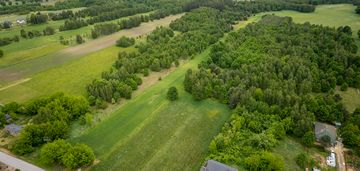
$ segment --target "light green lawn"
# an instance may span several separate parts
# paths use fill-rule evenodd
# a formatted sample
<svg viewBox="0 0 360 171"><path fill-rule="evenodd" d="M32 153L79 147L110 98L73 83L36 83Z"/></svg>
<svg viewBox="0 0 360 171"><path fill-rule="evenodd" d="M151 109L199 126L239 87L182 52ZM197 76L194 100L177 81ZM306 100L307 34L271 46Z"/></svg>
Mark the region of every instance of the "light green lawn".
<svg viewBox="0 0 360 171"><path fill-rule="evenodd" d="M113 113L109 117L81 136L74 139L71 141L85 143L89 145L93 148L100 163L92 169L97 170L198 170L202 161L206 155L208 145L212 138L216 135L230 115L228 107L212 100L199 101L195 101L191 95L184 92L182 83L187 69L192 68L196 68L197 64L205 58L209 51L207 51L194 59L183 65L172 73L125 104L118 110ZM171 86L177 86L180 96L178 101L170 102L166 99L166 91Z"/></svg>
<svg viewBox="0 0 360 171"><path fill-rule="evenodd" d="M99 78L102 72L108 70L114 62L120 49L120 48L113 46L89 55L83 57L79 59L52 69L39 73L35 75L28 81L18 85L8 88L4 90L0 91L0 103L5 103L13 101L23 102L36 97L48 95L58 91L63 91L63 92L75 95L84 95L86 90L85 88L87 84L91 82L94 78ZM134 48L122 49L128 51L134 50Z"/></svg>

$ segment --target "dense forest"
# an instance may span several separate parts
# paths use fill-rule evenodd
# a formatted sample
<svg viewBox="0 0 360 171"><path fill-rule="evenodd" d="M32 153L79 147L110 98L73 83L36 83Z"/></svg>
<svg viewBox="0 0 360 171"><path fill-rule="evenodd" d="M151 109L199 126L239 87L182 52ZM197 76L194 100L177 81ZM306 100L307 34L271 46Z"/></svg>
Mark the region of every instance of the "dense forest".
<svg viewBox="0 0 360 171"><path fill-rule="evenodd" d="M229 34L225 41L220 42L213 46L208 60L201 64L198 71L189 70L185 77L184 85L186 90L199 100L209 98L215 98L226 104L235 111L230 122L225 125L220 133L209 146L211 153L209 157L229 164L242 165L251 170L281 170L284 165L283 159L278 155L271 152L271 148L275 146L279 140L287 134L301 138L308 133L313 136L313 122L317 120L330 123L336 121L349 122L348 114L340 102L339 96L332 93L336 85L348 84L354 87L359 87L360 57L356 55L357 48L354 40L348 32L342 27L338 29L308 24L294 24L291 18L287 17L282 18L268 15L256 24L250 24L244 29ZM349 129L358 129L352 123ZM354 140L360 140L358 136ZM345 145L351 145L345 141Z"/></svg>

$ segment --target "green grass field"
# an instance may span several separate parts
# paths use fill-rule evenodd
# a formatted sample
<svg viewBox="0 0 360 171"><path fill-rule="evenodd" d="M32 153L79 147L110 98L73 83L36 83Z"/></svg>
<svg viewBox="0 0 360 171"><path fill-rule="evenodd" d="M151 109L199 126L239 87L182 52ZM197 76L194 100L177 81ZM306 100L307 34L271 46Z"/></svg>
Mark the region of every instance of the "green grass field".
<svg viewBox="0 0 360 171"><path fill-rule="evenodd" d="M76 137L71 141L85 143L91 146L95 151L100 163L93 168L95 170L198 170L202 161L206 155L208 145L212 138L216 135L230 115L230 112L226 106L211 100L200 101L195 101L190 94L184 92L182 84L187 69L192 68L196 68L197 64L204 59L209 51L207 51L194 59L183 65L166 77L137 96L133 99L129 101L103 121L93 128L79 137ZM179 91L179 100L174 102L169 102L166 98L166 90L171 86L176 86Z"/></svg>
<svg viewBox="0 0 360 171"><path fill-rule="evenodd" d="M48 95L58 91L62 91L66 93L77 95L83 95L85 92L85 86L89 83L95 78L99 78L102 72L108 70L114 62L117 57L117 53L119 52L120 48L114 46L86 56L79 59L60 66L35 75L28 81L15 86L10 87L4 90L0 90L0 102L5 103L13 101L22 102L29 100L35 97ZM125 50L133 50L131 47Z"/></svg>

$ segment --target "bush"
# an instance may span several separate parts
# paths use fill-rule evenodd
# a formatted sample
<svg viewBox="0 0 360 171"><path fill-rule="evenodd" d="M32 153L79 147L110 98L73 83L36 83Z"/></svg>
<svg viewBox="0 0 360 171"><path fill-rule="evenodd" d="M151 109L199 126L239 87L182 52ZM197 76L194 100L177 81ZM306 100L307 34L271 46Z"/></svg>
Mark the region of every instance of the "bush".
<svg viewBox="0 0 360 171"><path fill-rule="evenodd" d="M4 56L4 54L3 50L0 49L0 58Z"/></svg>
<svg viewBox="0 0 360 171"><path fill-rule="evenodd" d="M149 75L149 68L148 70L147 68L143 70L143 73L144 77L150 76Z"/></svg>
<svg viewBox="0 0 360 171"><path fill-rule="evenodd" d="M51 35L55 34L55 29L51 27L47 26L49 27L47 27L43 30L43 34L46 35Z"/></svg>
<svg viewBox="0 0 360 171"><path fill-rule="evenodd" d="M297 155L296 159L296 163L299 164L297 165L304 169L310 167L310 168L314 167L315 163L315 161L308 155L310 154L304 153L299 153L301 154Z"/></svg>
<svg viewBox="0 0 360 171"><path fill-rule="evenodd" d="M276 171L283 170L284 168L284 161L282 157L280 155L268 152L262 152L259 154L255 154L250 156L245 159L245 163L246 167L250 170L271 170Z"/></svg>
<svg viewBox="0 0 360 171"><path fill-rule="evenodd" d="M347 83L343 83L340 88L341 91L346 91L348 88L348 84Z"/></svg>
<svg viewBox="0 0 360 171"><path fill-rule="evenodd" d="M84 43L84 41L81 35L76 35L76 41L79 45L80 44Z"/></svg>
<svg viewBox="0 0 360 171"><path fill-rule="evenodd" d="M84 144L77 144L71 148L63 155L62 160L63 165L64 165L69 168L73 169L89 165L95 160L95 156L92 149L86 145Z"/></svg>
<svg viewBox="0 0 360 171"><path fill-rule="evenodd" d="M135 44L135 40L134 38L130 38L123 36L118 40L117 40L116 44L118 47L122 47L126 48L124 47L129 47Z"/></svg>
<svg viewBox="0 0 360 171"><path fill-rule="evenodd" d="M167 98L171 101L174 101L178 99L178 92L176 87L170 87L168 90L167 94Z"/></svg>
<svg viewBox="0 0 360 171"><path fill-rule="evenodd" d="M40 157L41 161L45 164L61 164L62 162L62 158L63 156L71 146L71 145L64 140L60 139L50 143L48 143L43 146L40 151Z"/></svg>
<svg viewBox="0 0 360 171"><path fill-rule="evenodd" d="M106 109L108 105L107 105L106 101L99 99L97 99L95 103L96 107L99 109Z"/></svg>
<svg viewBox="0 0 360 171"><path fill-rule="evenodd" d="M40 153L40 157L41 161L45 164L61 164L69 168L73 169L78 168L89 165L94 161L95 157L95 156L92 149L86 145L84 144L80 144L72 145L64 140L60 139L50 143L48 143L41 148Z"/></svg>
<svg viewBox="0 0 360 171"><path fill-rule="evenodd" d="M315 141L315 136L313 132L314 131L310 131L306 133L305 134L302 139L302 143L308 147L311 147Z"/></svg>

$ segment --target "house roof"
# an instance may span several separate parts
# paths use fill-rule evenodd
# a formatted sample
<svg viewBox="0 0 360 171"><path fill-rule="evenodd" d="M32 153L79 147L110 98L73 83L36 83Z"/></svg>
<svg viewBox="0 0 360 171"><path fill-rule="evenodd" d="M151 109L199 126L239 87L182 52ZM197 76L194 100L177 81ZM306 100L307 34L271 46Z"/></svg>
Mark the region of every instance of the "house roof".
<svg viewBox="0 0 360 171"><path fill-rule="evenodd" d="M202 167L201 171L237 171L237 169L233 168L222 163L218 162L214 160L208 160L205 166Z"/></svg>
<svg viewBox="0 0 360 171"><path fill-rule="evenodd" d="M329 136L333 144L336 140L337 135L336 131L336 127L332 125L326 124L327 123L316 122L315 125L315 134L317 139L319 139L324 136Z"/></svg>
<svg viewBox="0 0 360 171"><path fill-rule="evenodd" d="M11 135L15 135L19 133L21 130L22 128L23 127L15 124L10 124L5 126L5 130L8 131Z"/></svg>

